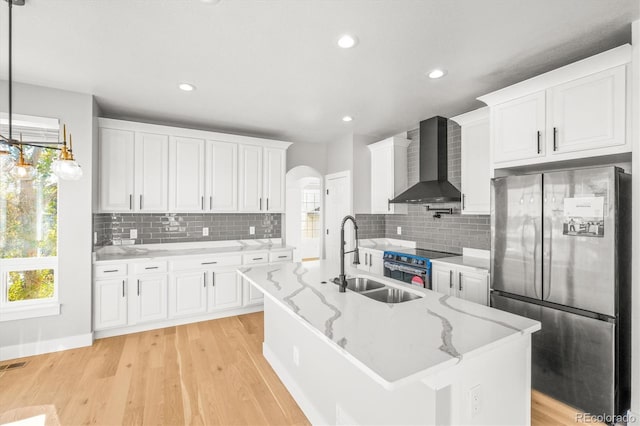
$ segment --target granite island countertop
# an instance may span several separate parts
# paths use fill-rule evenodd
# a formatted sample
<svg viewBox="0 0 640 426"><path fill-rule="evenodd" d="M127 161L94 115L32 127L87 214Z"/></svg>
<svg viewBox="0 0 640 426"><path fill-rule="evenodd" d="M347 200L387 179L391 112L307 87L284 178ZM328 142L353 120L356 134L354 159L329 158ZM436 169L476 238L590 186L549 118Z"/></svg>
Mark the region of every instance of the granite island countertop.
<svg viewBox="0 0 640 426"><path fill-rule="evenodd" d="M371 276L377 281L421 294L422 298L407 302L395 304L382 303L348 290L344 294L329 280L339 274L337 266L325 261L310 262L256 267L240 267L239 274L264 292L265 296L297 318L311 331L321 337L379 383L388 389L426 378L455 366L468 358L497 346L513 341L540 329L540 322L463 300L416 287L409 287L383 277ZM347 272L350 276L367 274L349 267Z"/></svg>

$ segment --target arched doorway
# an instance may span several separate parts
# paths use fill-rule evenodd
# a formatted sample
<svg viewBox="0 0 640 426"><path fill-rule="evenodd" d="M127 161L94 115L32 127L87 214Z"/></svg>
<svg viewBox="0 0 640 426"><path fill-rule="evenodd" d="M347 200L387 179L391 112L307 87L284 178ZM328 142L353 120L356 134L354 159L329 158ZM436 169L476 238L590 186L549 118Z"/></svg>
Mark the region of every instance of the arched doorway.
<svg viewBox="0 0 640 426"><path fill-rule="evenodd" d="M287 245L294 247L294 262L322 259L323 247L324 208L323 201L323 179L321 174L311 167L305 166L299 166L290 170L286 176L286 187L285 234L285 241Z"/></svg>

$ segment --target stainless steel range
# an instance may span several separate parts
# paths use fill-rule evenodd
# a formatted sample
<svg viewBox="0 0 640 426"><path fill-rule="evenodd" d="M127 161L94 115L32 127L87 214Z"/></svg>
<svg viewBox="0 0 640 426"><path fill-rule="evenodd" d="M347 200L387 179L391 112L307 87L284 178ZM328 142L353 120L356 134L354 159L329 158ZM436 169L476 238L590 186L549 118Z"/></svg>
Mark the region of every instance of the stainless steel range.
<svg viewBox="0 0 640 426"><path fill-rule="evenodd" d="M408 249L402 252L384 251L384 276L407 283L431 289L431 259L455 256L457 254L420 249Z"/></svg>

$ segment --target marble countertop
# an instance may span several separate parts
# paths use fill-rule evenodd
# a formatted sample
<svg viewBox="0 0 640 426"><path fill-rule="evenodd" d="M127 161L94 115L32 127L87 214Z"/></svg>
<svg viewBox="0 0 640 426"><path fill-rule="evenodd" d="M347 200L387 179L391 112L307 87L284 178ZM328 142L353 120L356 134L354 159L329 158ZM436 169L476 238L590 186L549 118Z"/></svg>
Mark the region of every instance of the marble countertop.
<svg viewBox="0 0 640 426"><path fill-rule="evenodd" d="M541 329L539 322L484 306L416 287L407 287L395 281L376 276L371 278L391 286L404 288L424 296L416 300L395 304L382 303L348 290L342 294L330 280L338 275L338 266L325 261L239 268L239 273L264 292L265 296L295 316L313 332L322 337L337 350L386 388L390 389L443 372L477 354ZM347 272L351 275L368 275L350 267Z"/></svg>
<svg viewBox="0 0 640 426"><path fill-rule="evenodd" d="M117 246L109 246L96 251L94 262L113 262L120 261L160 259L166 258L168 259L183 256L193 256L219 254L241 254L259 251L280 251L293 250L294 248L283 244L280 240L234 240L228 241L199 244L189 243Z"/></svg>
<svg viewBox="0 0 640 426"><path fill-rule="evenodd" d="M383 238L385 239L361 239L358 244L359 248L363 248L368 249L377 250L382 252L387 251L392 251L413 254L415 254L416 243L411 241L389 239Z"/></svg>
<svg viewBox="0 0 640 426"><path fill-rule="evenodd" d="M490 267L490 263L489 259L471 256L457 256L441 258L431 260L432 264L436 264L438 263L448 265L463 266L476 269L480 269L486 271L488 271Z"/></svg>

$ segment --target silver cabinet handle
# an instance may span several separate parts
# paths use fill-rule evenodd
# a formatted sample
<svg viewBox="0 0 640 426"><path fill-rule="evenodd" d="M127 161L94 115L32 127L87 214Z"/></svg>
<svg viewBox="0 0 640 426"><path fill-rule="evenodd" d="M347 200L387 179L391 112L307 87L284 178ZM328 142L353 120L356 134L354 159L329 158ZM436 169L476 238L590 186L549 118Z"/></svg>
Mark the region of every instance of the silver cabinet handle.
<svg viewBox="0 0 640 426"><path fill-rule="evenodd" d="M367 264L368 260L367 257L367 253L363 254L365 255L365 266L368 266L368 262Z"/></svg>
<svg viewBox="0 0 640 426"><path fill-rule="evenodd" d="M287 258L289 256L287 255L281 255L283 256L278 256L278 258L283 259L283 258Z"/></svg>
<svg viewBox="0 0 640 426"><path fill-rule="evenodd" d="M124 299L125 295L125 280L122 280L122 296Z"/></svg>
<svg viewBox="0 0 640 426"><path fill-rule="evenodd" d="M215 261L210 261L212 262L202 262L201 265L217 264L219 262Z"/></svg>
<svg viewBox="0 0 640 426"><path fill-rule="evenodd" d="M139 202L140 210L142 210L143 206L143 196L142 193L139 197Z"/></svg>
<svg viewBox="0 0 640 426"><path fill-rule="evenodd" d="M261 212L262 208L262 199L260 196L259 203L259 209Z"/></svg>
<svg viewBox="0 0 640 426"><path fill-rule="evenodd" d="M556 151L557 151L557 132L558 132L556 127L553 127L553 150Z"/></svg>
<svg viewBox="0 0 640 426"><path fill-rule="evenodd" d="M466 209L465 208L465 195L463 192L462 197L462 210Z"/></svg>
<svg viewBox="0 0 640 426"><path fill-rule="evenodd" d="M540 154L541 152L541 132L539 131L537 131L537 153Z"/></svg>
<svg viewBox="0 0 640 426"><path fill-rule="evenodd" d="M138 278L137 283L137 295L140 296L141 292L140 284L140 280Z"/></svg>
<svg viewBox="0 0 640 426"><path fill-rule="evenodd" d="M212 272L212 287L215 287L215 272Z"/></svg>
<svg viewBox="0 0 640 426"><path fill-rule="evenodd" d="M206 276L206 272L203 272L203 287L206 288L206 280L207 282Z"/></svg>
<svg viewBox="0 0 640 426"><path fill-rule="evenodd" d="M152 270L160 268L157 266L153 266L155 267L145 267L145 270Z"/></svg>
<svg viewBox="0 0 640 426"><path fill-rule="evenodd" d="M372 254L369 254L369 266L373 266L372 263Z"/></svg>
<svg viewBox="0 0 640 426"><path fill-rule="evenodd" d="M260 260L264 260L264 258L262 257L258 257L260 258L253 258L254 261Z"/></svg>
<svg viewBox="0 0 640 426"><path fill-rule="evenodd" d="M388 211L392 210L390 208L390 199L388 199Z"/></svg>
<svg viewBox="0 0 640 426"><path fill-rule="evenodd" d="M133 210L133 194L130 194L129 197L130 210Z"/></svg>
<svg viewBox="0 0 640 426"><path fill-rule="evenodd" d="M266 201L266 210L269 211L269 199L267 196Z"/></svg>
<svg viewBox="0 0 640 426"><path fill-rule="evenodd" d="M117 270L108 270L102 271L105 273L110 273L117 272L120 270L115 269Z"/></svg>
<svg viewBox="0 0 640 426"><path fill-rule="evenodd" d="M462 272L459 272L458 276L459 280L459 291L462 291L463 290L462 285Z"/></svg>
<svg viewBox="0 0 640 426"><path fill-rule="evenodd" d="M453 288L453 270L450 270L450 274L448 275L450 275L449 280L450 278L450 288Z"/></svg>
<svg viewBox="0 0 640 426"><path fill-rule="evenodd" d="M210 198L210 210L212 210L212 204L213 196L208 197Z"/></svg>
<svg viewBox="0 0 640 426"><path fill-rule="evenodd" d="M201 210L204 210L204 196L201 196Z"/></svg>

